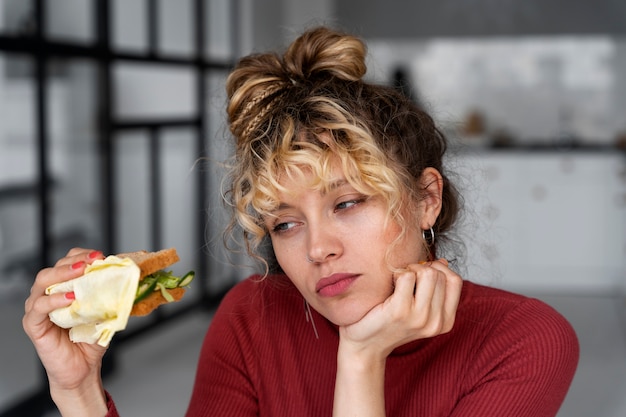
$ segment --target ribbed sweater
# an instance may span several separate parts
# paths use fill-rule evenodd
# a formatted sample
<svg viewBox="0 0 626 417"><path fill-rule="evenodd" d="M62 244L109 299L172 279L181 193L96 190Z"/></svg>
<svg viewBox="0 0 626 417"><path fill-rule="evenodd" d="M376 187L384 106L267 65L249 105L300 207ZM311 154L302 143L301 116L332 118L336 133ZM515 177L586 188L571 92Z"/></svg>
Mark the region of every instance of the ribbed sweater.
<svg viewBox="0 0 626 417"><path fill-rule="evenodd" d="M385 404L387 416L544 417L556 415L570 385L578 362L579 348L575 332L565 318L548 305L538 300L465 281L453 330L444 335L412 342L398 348L387 358L385 376ZM212 320L201 350L194 388L186 417L220 416L239 417L260 416L274 417L281 416L332 416L337 352L339 340L337 327L311 309L319 339L305 313L303 298L284 276L271 276L262 281L252 277L238 284L225 297ZM108 417L118 417L111 400Z"/></svg>

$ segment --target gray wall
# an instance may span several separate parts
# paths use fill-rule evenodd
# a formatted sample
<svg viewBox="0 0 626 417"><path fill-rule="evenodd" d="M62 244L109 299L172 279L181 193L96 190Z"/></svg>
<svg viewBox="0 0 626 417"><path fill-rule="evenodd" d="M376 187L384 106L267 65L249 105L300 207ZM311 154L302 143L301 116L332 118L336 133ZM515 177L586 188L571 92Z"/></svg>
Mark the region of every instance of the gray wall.
<svg viewBox="0 0 626 417"><path fill-rule="evenodd" d="M243 47L245 54L247 49L254 51L265 51L269 49L275 49L284 46L301 32L303 28L318 24L335 23L336 0L330 0L248 0L243 2L251 9L250 13L244 12L244 20L242 24L242 31L247 32L249 27L253 28L249 33L250 37L248 47ZM245 33L242 38L246 44Z"/></svg>
<svg viewBox="0 0 626 417"><path fill-rule="evenodd" d="M336 16L346 29L357 32L368 38L404 38L442 36L471 36L537 34L615 34L622 35L626 33L626 2L621 0L459 0L415 1L391 0L382 1L369 0L338 0L336 4Z"/></svg>

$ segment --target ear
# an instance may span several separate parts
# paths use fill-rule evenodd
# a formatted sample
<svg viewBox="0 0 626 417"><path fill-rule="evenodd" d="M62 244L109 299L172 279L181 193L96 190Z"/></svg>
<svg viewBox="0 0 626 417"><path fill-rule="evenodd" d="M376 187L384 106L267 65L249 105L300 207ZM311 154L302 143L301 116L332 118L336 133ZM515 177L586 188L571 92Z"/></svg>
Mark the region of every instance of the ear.
<svg viewBox="0 0 626 417"><path fill-rule="evenodd" d="M434 225L441 210L442 204L443 178L439 171L431 167L427 167L422 173L420 179L420 185L422 189L423 198L418 203L418 219L419 225L422 230L426 230L430 228Z"/></svg>

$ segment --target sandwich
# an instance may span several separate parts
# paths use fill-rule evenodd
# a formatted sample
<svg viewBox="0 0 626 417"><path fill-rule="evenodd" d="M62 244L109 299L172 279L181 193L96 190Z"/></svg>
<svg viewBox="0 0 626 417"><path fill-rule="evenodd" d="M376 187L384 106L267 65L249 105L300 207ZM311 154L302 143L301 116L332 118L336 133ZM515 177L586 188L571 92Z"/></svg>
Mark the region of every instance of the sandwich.
<svg viewBox="0 0 626 417"><path fill-rule="evenodd" d="M194 279L194 272L189 272L181 277L173 275L171 271L164 270L180 260L175 248L169 248L154 252L140 251L118 254L117 257L124 259L130 259L140 268L140 276L137 291L133 303L130 316L144 316L149 314L155 309L163 304L179 301L183 296L189 284Z"/></svg>
<svg viewBox="0 0 626 417"><path fill-rule="evenodd" d="M71 305L53 311L49 314L51 321L61 327L70 329L69 335L72 342L97 343L106 348L116 332L125 329L130 316L144 316L149 314L161 305L181 300L194 275L193 270L182 276L177 276L164 269L179 261L176 249L170 248L154 252L140 251L111 255L102 260L98 260L87 266L83 276L61 283L52 285L46 289L46 294L74 292L75 298Z"/></svg>

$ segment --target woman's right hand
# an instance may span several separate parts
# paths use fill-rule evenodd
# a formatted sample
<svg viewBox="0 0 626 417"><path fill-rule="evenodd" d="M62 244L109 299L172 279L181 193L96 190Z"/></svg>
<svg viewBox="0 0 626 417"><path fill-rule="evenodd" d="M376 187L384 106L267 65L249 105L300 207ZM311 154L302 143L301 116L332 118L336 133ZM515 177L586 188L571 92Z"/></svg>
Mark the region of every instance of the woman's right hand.
<svg viewBox="0 0 626 417"><path fill-rule="evenodd" d="M47 373L52 397L63 416L86 415L106 415L106 404L100 374L102 359L106 349L96 344L75 343L71 341L68 334L69 330L61 328L51 322L48 315L53 310L71 305L73 298L73 293L45 295L44 290L51 285L82 276L86 265L104 257L101 251L75 248L70 250L66 256L58 261L55 266L41 270L37 275L30 294L25 303L25 314L22 321L25 332L31 340Z"/></svg>

